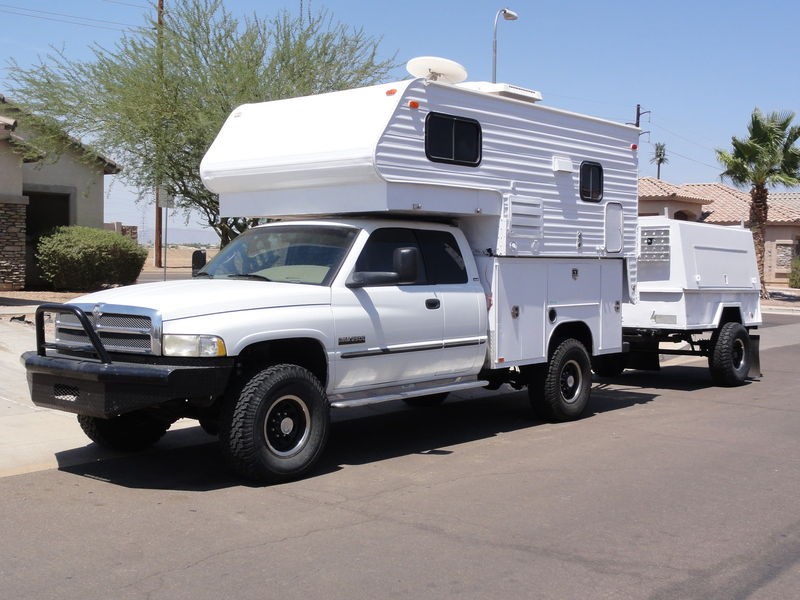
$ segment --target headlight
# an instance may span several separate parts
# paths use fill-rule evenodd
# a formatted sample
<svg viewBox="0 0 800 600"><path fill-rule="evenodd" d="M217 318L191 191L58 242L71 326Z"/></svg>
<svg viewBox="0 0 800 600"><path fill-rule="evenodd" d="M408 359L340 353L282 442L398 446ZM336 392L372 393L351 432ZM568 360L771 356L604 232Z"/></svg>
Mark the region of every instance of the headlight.
<svg viewBox="0 0 800 600"><path fill-rule="evenodd" d="M216 336L206 335L190 335L164 334L162 346L163 355L167 356L190 357L213 357L226 356L226 350L225 345L222 339Z"/></svg>

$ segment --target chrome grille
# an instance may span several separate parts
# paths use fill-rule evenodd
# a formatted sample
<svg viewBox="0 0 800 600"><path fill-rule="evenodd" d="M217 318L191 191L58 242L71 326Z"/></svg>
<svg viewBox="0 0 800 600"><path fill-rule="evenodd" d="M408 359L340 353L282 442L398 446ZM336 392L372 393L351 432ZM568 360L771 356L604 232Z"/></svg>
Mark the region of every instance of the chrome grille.
<svg viewBox="0 0 800 600"><path fill-rule="evenodd" d="M86 312L88 317L106 350L112 352L144 353L149 354L154 353L154 330L151 316L112 313L104 313L96 317L90 312ZM90 344L89 338L75 315L70 313L61 313L56 320L55 326L57 342L69 345L80 346Z"/></svg>

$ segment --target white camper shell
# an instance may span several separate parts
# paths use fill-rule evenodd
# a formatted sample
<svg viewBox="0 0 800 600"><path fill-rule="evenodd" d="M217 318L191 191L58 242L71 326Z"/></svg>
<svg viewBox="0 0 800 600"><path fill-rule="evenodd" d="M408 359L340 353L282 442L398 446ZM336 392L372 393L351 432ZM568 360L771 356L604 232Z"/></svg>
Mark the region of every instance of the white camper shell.
<svg viewBox="0 0 800 600"><path fill-rule="evenodd" d="M634 258L637 203L637 128L482 91L481 84L452 85L418 79L345 91L242 106L233 112L203 159L200 170L205 186L219 194L221 216L283 217L359 213L390 213L396 216L485 218L474 232L483 249L490 248L497 256L606 257ZM430 131L438 115L457 137L447 149L437 148ZM579 187L583 168L585 187L583 195ZM478 142L476 148L451 148ZM449 151L457 155L449 159L441 155ZM600 165L601 171L591 172L592 165ZM595 195L602 182L602 198Z"/></svg>

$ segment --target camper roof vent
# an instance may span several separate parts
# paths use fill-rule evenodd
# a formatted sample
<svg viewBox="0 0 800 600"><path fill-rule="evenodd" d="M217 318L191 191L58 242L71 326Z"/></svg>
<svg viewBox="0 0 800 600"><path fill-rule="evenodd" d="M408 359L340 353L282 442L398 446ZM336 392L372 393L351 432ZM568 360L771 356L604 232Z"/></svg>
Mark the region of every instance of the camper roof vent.
<svg viewBox="0 0 800 600"><path fill-rule="evenodd" d="M467 77L467 72L465 68L457 62L443 58L431 56L415 57L408 61L406 67L408 72L415 77L424 77L431 81L436 81L445 83L456 84L464 81Z"/></svg>
<svg viewBox="0 0 800 600"><path fill-rule="evenodd" d="M476 91L524 101L534 103L542 100L542 94L538 91L503 83L473 82L467 82L459 86Z"/></svg>

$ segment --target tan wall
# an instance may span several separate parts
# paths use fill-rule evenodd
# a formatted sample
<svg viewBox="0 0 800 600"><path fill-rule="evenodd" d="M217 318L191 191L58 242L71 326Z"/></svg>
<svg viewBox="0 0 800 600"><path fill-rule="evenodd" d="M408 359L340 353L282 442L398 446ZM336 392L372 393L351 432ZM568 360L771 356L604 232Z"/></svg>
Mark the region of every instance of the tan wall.
<svg viewBox="0 0 800 600"><path fill-rule="evenodd" d="M0 139L0 194L12 196L18 196L22 195L22 170L21 172L22 161L20 157L13 152L7 141Z"/></svg>
<svg viewBox="0 0 800 600"><path fill-rule="evenodd" d="M55 164L44 161L34 164L23 165L23 187L25 191L64 193L70 193L70 220L71 224L102 228L104 215L103 206L103 170L96 164L89 165L69 155L64 155Z"/></svg>
<svg viewBox="0 0 800 600"><path fill-rule="evenodd" d="M797 256L800 245L800 226L784 225L768 225L766 229L765 252L765 280L767 284L787 285L791 267L792 257Z"/></svg>

